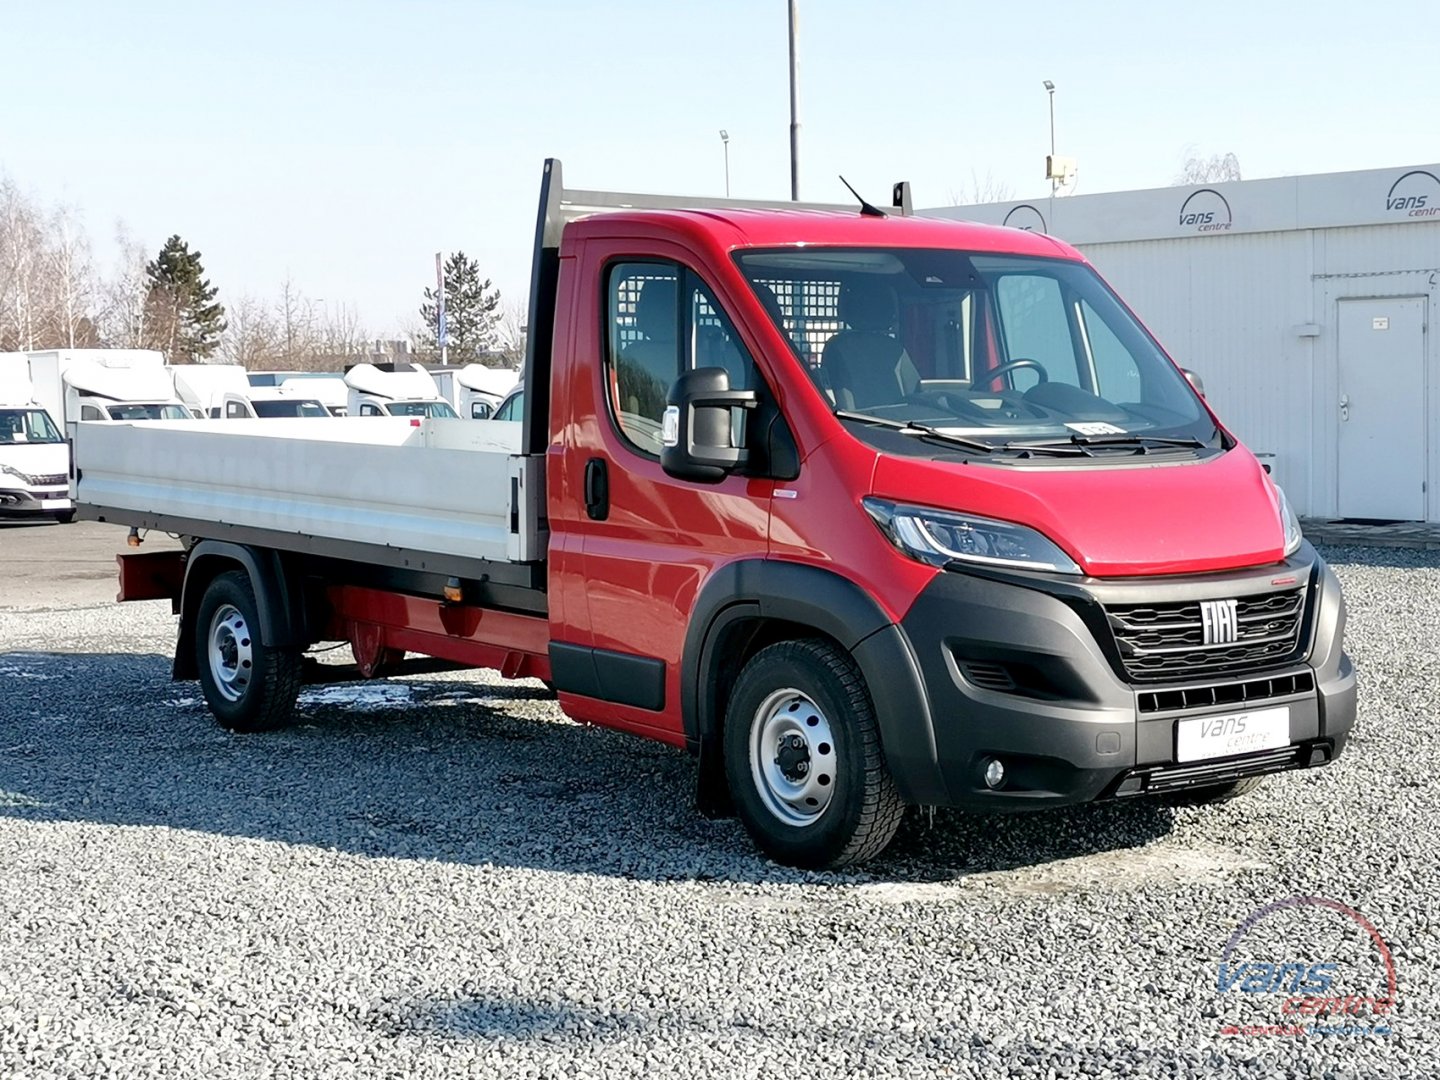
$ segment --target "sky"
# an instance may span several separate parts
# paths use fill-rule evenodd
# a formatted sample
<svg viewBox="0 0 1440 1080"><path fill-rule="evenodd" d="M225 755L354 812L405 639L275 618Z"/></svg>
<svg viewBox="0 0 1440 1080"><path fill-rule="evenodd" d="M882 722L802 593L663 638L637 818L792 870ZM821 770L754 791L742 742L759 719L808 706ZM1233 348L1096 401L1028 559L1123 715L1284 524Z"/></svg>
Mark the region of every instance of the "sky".
<svg viewBox="0 0 1440 1080"><path fill-rule="evenodd" d="M729 131L730 190L735 197L785 199L790 191L787 0L529 0L188 0L0 0L0 171L45 205L70 204L81 213L101 261L113 255L117 221L155 250L173 232L200 250L221 298L276 296L287 276L307 296L349 306L376 332L411 326L438 251L465 250L511 301L525 298L542 160L561 158L567 183L580 188L723 195L726 167L719 129ZM1440 158L1433 69L1440 54L1440 27L1423 2L1364 8L1350 0L1102 3L798 0L802 199L848 202L839 173L872 201L886 202L893 181L910 180L917 208L962 202L986 180L1018 198L1042 194L1050 133L1045 78L1055 82L1056 151L1079 160L1078 193L1166 186L1188 154L1236 153L1246 178L1419 164Z"/></svg>

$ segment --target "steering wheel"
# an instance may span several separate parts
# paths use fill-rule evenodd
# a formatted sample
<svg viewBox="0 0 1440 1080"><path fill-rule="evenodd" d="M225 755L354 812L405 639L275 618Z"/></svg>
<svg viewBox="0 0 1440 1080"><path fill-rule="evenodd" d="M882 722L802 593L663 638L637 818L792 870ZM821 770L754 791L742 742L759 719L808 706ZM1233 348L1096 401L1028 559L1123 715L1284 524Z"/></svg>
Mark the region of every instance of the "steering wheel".
<svg viewBox="0 0 1440 1080"><path fill-rule="evenodd" d="M1016 358L997 367L983 373L982 378L986 384L992 384L995 379L1020 369L1033 369L1037 375L1039 384L1048 382L1048 372L1044 366L1036 360L1028 358Z"/></svg>

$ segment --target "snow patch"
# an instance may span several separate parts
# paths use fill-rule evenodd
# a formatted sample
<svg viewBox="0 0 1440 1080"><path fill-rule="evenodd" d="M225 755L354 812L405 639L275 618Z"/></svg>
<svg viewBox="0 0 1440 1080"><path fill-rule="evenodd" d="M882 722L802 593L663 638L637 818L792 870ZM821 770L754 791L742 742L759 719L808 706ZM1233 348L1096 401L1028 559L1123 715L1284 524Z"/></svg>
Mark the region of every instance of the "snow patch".
<svg viewBox="0 0 1440 1080"><path fill-rule="evenodd" d="M370 711L414 705L413 689L405 684L389 683L348 686L330 686L306 690L301 693L299 703L305 706L337 706L360 711Z"/></svg>
<svg viewBox="0 0 1440 1080"><path fill-rule="evenodd" d="M0 676L5 676L15 678L45 681L59 679L64 676L38 673L11 666L0 666Z"/></svg>

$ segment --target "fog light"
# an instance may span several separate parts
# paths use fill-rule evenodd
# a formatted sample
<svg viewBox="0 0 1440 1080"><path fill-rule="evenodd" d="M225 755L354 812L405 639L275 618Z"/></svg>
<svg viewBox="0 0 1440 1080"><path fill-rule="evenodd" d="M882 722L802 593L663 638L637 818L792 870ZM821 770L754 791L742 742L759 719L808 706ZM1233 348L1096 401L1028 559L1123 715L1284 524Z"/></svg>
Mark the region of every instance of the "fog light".
<svg viewBox="0 0 1440 1080"><path fill-rule="evenodd" d="M1005 770L1002 762L997 759L990 759L984 768L984 779L987 786L992 789L998 789L1004 780Z"/></svg>

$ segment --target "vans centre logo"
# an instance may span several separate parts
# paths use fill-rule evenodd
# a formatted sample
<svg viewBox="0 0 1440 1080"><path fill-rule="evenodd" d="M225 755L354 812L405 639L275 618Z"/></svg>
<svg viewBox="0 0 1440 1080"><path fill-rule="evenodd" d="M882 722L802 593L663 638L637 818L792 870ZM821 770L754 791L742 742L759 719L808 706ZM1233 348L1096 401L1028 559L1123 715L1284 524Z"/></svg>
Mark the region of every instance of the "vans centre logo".
<svg viewBox="0 0 1440 1080"><path fill-rule="evenodd" d="M1425 170L1411 170L1401 175L1390 188L1385 201L1385 209L1395 215L1413 218L1430 217L1440 215L1440 178Z"/></svg>
<svg viewBox="0 0 1440 1080"><path fill-rule="evenodd" d="M1207 233L1227 231L1232 227L1233 217L1228 201L1214 188L1202 188L1190 194L1180 206L1178 224L1180 228L1200 233Z"/></svg>
<svg viewBox="0 0 1440 1080"><path fill-rule="evenodd" d="M1225 944L1214 976L1223 1036L1335 1037L1387 1036L1393 1032L1397 993L1396 971L1389 946L1369 920L1350 907L1328 898L1298 895L1263 906L1240 923Z"/></svg>

